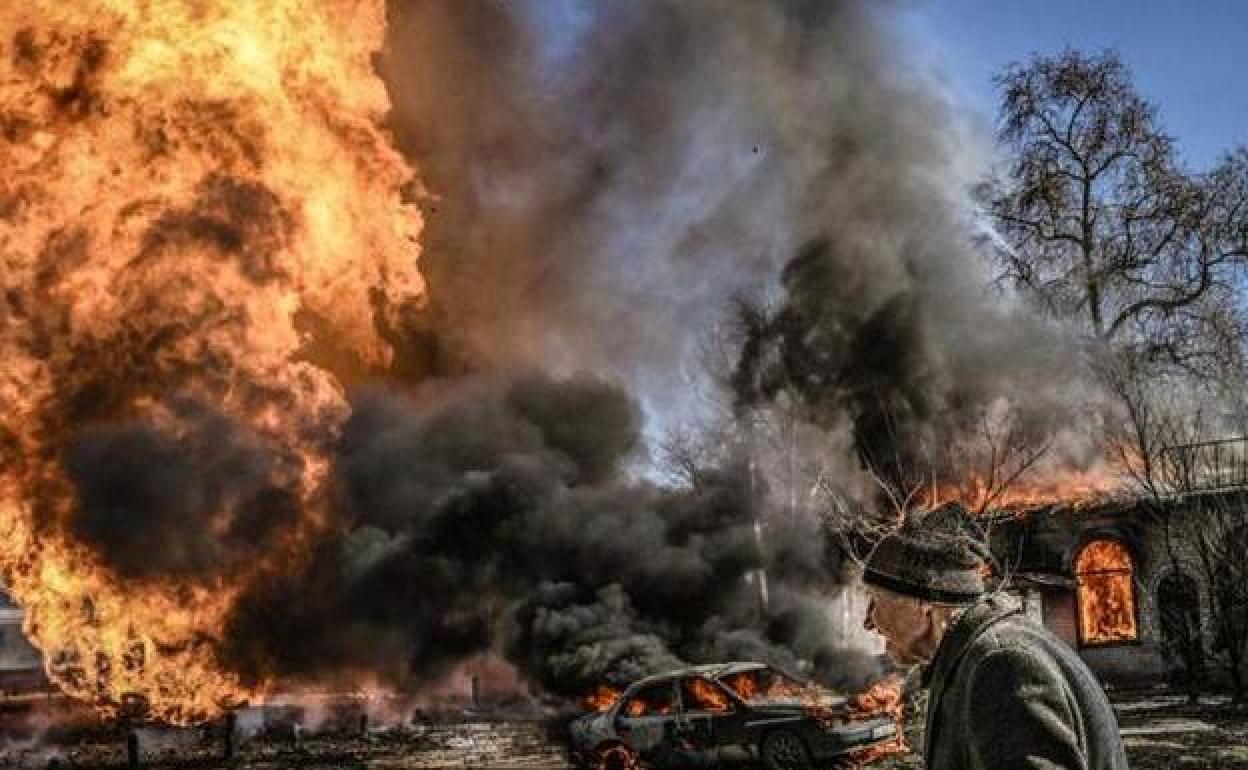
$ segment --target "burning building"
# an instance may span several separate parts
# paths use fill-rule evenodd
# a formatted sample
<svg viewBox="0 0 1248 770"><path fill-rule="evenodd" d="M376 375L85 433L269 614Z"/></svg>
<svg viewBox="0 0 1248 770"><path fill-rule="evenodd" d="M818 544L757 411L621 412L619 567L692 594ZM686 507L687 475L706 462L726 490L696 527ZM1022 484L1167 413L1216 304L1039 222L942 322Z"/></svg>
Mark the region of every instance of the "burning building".
<svg viewBox="0 0 1248 770"><path fill-rule="evenodd" d="M1048 506L1004 517L993 526L994 549L1011 591L1020 597L1028 614L1076 649L1092 670L1110 687L1227 685L1233 682L1226 666L1239 666L1237 658L1226 659L1227 645L1243 645L1242 619L1228 606L1243 599L1237 576L1244 574L1238 553L1248 519L1248 499L1242 490L1212 490L1158 500L1140 499L1085 506Z"/></svg>

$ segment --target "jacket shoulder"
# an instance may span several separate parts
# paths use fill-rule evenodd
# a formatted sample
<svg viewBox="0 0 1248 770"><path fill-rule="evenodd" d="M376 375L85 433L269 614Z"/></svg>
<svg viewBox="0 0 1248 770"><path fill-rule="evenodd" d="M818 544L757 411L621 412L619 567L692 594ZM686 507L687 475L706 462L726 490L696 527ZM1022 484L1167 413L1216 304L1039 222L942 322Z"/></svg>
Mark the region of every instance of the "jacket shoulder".
<svg viewBox="0 0 1248 770"><path fill-rule="evenodd" d="M1062 644L1040 629L1027 622L1007 621L997 624L972 642L966 652L963 662L964 675L972 678L975 671L990 661L994 670L1013 669L1028 679L1049 679L1055 683L1064 681L1063 667L1059 661L1062 651L1057 645Z"/></svg>

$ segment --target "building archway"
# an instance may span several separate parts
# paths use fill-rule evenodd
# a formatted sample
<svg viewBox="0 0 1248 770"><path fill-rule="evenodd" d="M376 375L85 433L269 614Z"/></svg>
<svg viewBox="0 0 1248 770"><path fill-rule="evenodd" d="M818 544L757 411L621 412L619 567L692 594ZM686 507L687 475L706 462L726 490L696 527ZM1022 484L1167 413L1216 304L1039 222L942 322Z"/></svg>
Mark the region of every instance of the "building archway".
<svg viewBox="0 0 1248 770"><path fill-rule="evenodd" d="M1138 618L1134 580L1135 568L1130 554L1120 541L1110 539L1096 539L1084 544L1075 561L1079 640L1082 645L1090 646L1138 641Z"/></svg>
<svg viewBox="0 0 1248 770"><path fill-rule="evenodd" d="M1204 654L1200 612L1200 595L1196 581L1190 576L1178 571L1171 571L1158 582L1157 593L1158 622L1162 655L1166 663L1172 685L1178 687L1194 687L1203 680L1204 668Z"/></svg>

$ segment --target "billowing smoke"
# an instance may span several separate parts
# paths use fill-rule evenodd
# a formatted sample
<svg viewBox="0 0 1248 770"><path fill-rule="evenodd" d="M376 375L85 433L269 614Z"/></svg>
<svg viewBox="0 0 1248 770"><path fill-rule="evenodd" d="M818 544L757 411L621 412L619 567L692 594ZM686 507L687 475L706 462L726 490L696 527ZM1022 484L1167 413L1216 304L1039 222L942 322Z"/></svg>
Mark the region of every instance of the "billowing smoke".
<svg viewBox="0 0 1248 770"><path fill-rule="evenodd" d="M423 202L431 304L409 337L408 373L443 375L536 366L553 373L590 371L623 384L640 402L651 433L703 414L705 394L720 385L731 414L745 422L780 401L793 406L792 446L820 464L801 491L789 460L758 456L755 469L772 490L753 490L758 511L713 524L733 533L756 515L765 521L773 603L768 616L753 614L749 563L734 564L702 594L671 597L689 616L661 611L664 588L627 579L633 570L597 553L591 523L617 505L600 498L576 515L587 538L576 546L594 557L565 576L549 575L519 611L521 661L550 687L591 682L609 658L616 673L652 671L670 661L775 655L777 642L830 677L855 667L827 653L826 599L843 588L840 561L809 509L812 489L835 489L856 512L878 506L881 482L904 494L923 484L951 489L974 477L978 504L996 501L1004 479L1025 470L1081 465L1097 454L1071 411L1086 398L1077 352L1061 332L993 295L970 195L977 138L962 129L930 77L909 60L889 26L892 6L827 0L735 3L694 0L493 3L398 1L391 4L392 27L385 71L397 106L392 124L432 195ZM718 371L700 371L716 328L736 329ZM662 534L682 519L661 507L640 526ZM647 539L648 548L627 563L662 565L663 550ZM664 580L690 581L678 570Z"/></svg>
<svg viewBox="0 0 1248 770"><path fill-rule="evenodd" d="M1088 424L1075 419L1086 404L1089 377L1082 375L1076 349L1052 329L1020 309L1009 313L986 301L956 263L957 232L936 221L925 236L896 252L895 283L881 285L863 275L870 254L823 237L805 246L783 271L783 298L773 310L743 305L743 344L730 382L737 409L746 411L785 397L802 404L802 416L827 431L848 430L860 468L869 468L881 482L902 493L932 484L946 488L972 506L1005 489L1012 475L1090 465L1100 458ZM957 488L964 482L985 484L980 493ZM923 217L919 195L912 216Z"/></svg>
<svg viewBox="0 0 1248 770"><path fill-rule="evenodd" d="M173 401L170 423L129 422L84 430L64 459L66 471L77 492L77 503L67 525L75 540L93 549L119 576L128 580L184 580L201 583L228 577L271 551L302 514L294 483L300 473L300 460L286 448L246 432L240 425L198 402L184 399Z"/></svg>
<svg viewBox="0 0 1248 770"><path fill-rule="evenodd" d="M452 390L413 400L380 390L359 397L343 434L338 460L343 537L326 545L304 569L243 598L229 627L224 656L247 679L319 680L329 671L350 680L364 674L407 685L428 681L467 655L500 649L549 691L578 695L607 680L619 684L681 661L757 657L797 670L800 660L831 660L836 654L831 636L809 626L826 618L826 595L837 587L821 575L838 562L834 550L803 566L790 562L774 575L776 605L764 613L750 575L767 563L753 530L755 512L746 474L731 469L710 473L692 488L673 490L627 479L622 472L629 455L640 447L640 417L630 397L615 387L584 379L558 381L534 374L507 382L459 381ZM860 673L843 666L826 673L840 682Z"/></svg>
<svg viewBox="0 0 1248 770"><path fill-rule="evenodd" d="M228 674L230 692L367 679L416 688L472 654L498 651L544 688L569 695L683 662L757 658L853 687L873 670L834 627L827 605L848 583L840 546L797 501L793 476L785 479L791 506L779 516L774 463L722 431L682 483L664 487L643 470L658 457L649 441L666 426L716 413L701 400L717 396L736 418L788 398L811 456L834 447L813 489L864 489L863 461L902 481L932 448L970 446L986 423L1002 421L1033 444L1049 441L1062 381L1075 363L1049 329L996 307L974 248L961 134L947 108L890 34L888 5L834 0L391 1L385 71L398 141L420 172L424 293L424 309L363 289L340 304L335 282L345 267L324 266L308 248L336 237L324 212L342 204L373 211L352 192L329 196L306 217L286 217L261 190L207 174L194 199L163 212L135 257L116 266L123 279L155 261L183 293L195 289L184 266L220 269L219 251L237 257L239 279L220 292L225 309L247 296L246 310L197 317L146 277L124 306L107 347L59 343L58 356L92 367L55 423L74 428L54 459L73 502L44 521L122 586L167 584L154 616L186 595L224 614L221 625L176 627L177 651L210 649L209 675ZM182 375L215 383L214 322L249 340L274 307L290 316L272 366L235 365L236 380L183 392ZM317 225L290 250L322 270L293 288L320 287L315 301L292 301L263 255L270 241ZM700 372L706 340L744 318L742 345L720 371ZM296 431L279 431L289 393L306 394ZM134 311L178 326L135 338ZM399 273L387 262L358 284L376 290ZM247 425L214 402L223 393L246 406ZM206 243L204 258L187 264L186 244ZM130 679L154 689L138 659ZM72 406L97 418L80 430ZM173 649L138 637L136 650ZM267 388L270 370L290 376ZM341 405L337 384L355 388ZM296 435L296 452L275 437Z"/></svg>
<svg viewBox="0 0 1248 770"><path fill-rule="evenodd" d="M695 407L683 371L714 326L731 320L734 297L777 297L831 322L841 348L779 351L782 362L800 358L839 395L814 405L812 422L829 431L853 423L851 452L877 451L876 399L898 411L892 439L917 427L963 434L976 426L955 423L1007 393L1023 347L1052 371L1056 348L1036 329L989 346L983 330L1001 327L985 299L955 159L956 132L941 102L891 48L884 14L857 3L694 3L649 1L597 3L392 2L387 76L396 104L395 129L427 186L424 266L431 306L401 333L398 379L438 381L412 398L377 391L357 398L336 459L345 538L323 547L304 572L244 600L230 629L228 657L248 678L317 676L327 670L386 671L403 658L416 679L427 678L467 655L497 647L547 689L572 694L683 662L758 657L842 683L867 669L837 649L826 602L845 588L839 551L808 518L771 516L765 485L729 452L677 490L635 480L628 471L641 455L645 419L676 420ZM738 367L740 401L769 399L765 377L811 380L794 372L754 371L747 355ZM533 368L562 375L592 370L596 378L563 380L512 373ZM761 607L758 568L767 567L768 605ZM768 520L765 544L753 532L756 518ZM955 400L967 414L947 415Z"/></svg>
<svg viewBox="0 0 1248 770"><path fill-rule="evenodd" d="M759 312L745 330L746 353L729 370L738 408L755 408L786 392L809 407L804 419L848 436L854 450L837 471L851 476L865 463L901 487L919 477L951 482L976 461L985 436L1034 451L1047 446L1056 465L1089 462L1093 448L1078 434L1051 438L1081 400L1079 362L1063 335L993 295L970 199L980 138L963 129L931 77L908 59L890 25L891 5L818 0L736 3L708 1L449 3L393 2L388 78L396 98L397 132L437 197L426 201L429 279L438 345L426 342L427 365L470 362L493 367L539 362L557 371L595 370L628 382L660 429L698 415L700 348L719 326L734 324L731 300L742 297Z"/></svg>
<svg viewBox="0 0 1248 770"><path fill-rule="evenodd" d="M452 353L491 368L539 361L558 370L591 370L626 379L653 415L676 417L693 402L683 376L697 346L724 314L733 295L775 285L780 265L823 224L812 215L872 183L874 163L887 172L895 152L910 152L929 162L927 127L944 124L936 104L909 85L910 75L881 50L875 14L861 3L568 2L450 3L401 0L391 5L392 32L386 69L395 100L398 140L420 166L428 187L425 267L441 345L428 353ZM884 148L874 132L893 133L912 122L923 148ZM859 174L836 179L838 159L861 156Z"/></svg>

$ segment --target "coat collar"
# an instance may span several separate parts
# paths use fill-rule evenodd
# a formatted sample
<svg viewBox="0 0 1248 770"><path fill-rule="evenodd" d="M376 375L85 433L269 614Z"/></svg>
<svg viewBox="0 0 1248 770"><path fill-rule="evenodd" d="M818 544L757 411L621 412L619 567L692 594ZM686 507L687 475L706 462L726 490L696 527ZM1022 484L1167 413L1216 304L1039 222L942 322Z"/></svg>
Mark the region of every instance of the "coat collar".
<svg viewBox="0 0 1248 770"><path fill-rule="evenodd" d="M946 633L924 674L924 685L931 686L943 682L956 666L973 641L1000 619L1019 612L1022 608L1017 601L1003 594L992 594L966 609Z"/></svg>
<svg viewBox="0 0 1248 770"><path fill-rule="evenodd" d="M940 701L949 678L974 641L998 621L1021 611L1021 606L1014 600L1004 594L994 594L986 597L964 611L951 628L946 632L931 662L923 671L923 685L930 688L927 706L926 723L924 734L924 758L930 759Z"/></svg>

